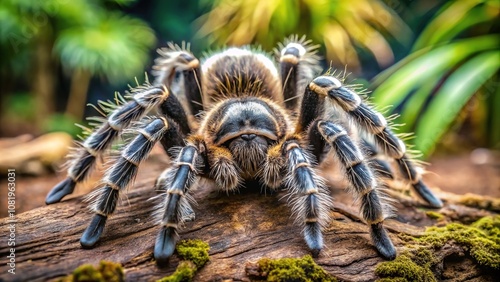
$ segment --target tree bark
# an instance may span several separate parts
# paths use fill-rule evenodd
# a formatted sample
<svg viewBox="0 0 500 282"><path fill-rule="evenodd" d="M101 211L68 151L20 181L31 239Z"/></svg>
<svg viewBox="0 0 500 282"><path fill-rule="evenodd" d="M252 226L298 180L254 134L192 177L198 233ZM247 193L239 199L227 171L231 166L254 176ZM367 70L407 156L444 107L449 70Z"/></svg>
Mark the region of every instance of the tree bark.
<svg viewBox="0 0 500 282"><path fill-rule="evenodd" d="M3 263L11 252L5 241L10 235L11 224L15 224L15 275L8 273L9 265L5 263L0 264L0 281L44 281L68 275L79 265L86 263L97 265L100 260L108 260L122 263L125 269L127 281L151 281L172 274L179 262L179 258L174 254L167 268L161 269L156 266L152 252L156 236L159 229L150 215L155 206L149 199L158 194L152 188L155 179L165 166L161 161L149 160L141 168L133 188L123 194L122 201L115 213L109 220L100 241L93 249L87 250L80 247L79 238L91 219L84 197L73 197L60 203L35 209L16 215L16 223L10 223L8 218L0 219L0 256ZM228 195L215 191L209 183L201 182L194 192L196 219L192 222L188 222L180 232L181 239L202 239L210 244L210 261L196 274L195 281L250 281L245 268L263 257L273 258L292 257L299 258L310 253L303 239L300 228L294 224L283 192L262 194L259 187L242 188L238 194ZM356 205L352 205L351 197L340 190L334 188L335 209L331 211L331 223L324 233L324 248L315 261L328 272L344 281L374 281L377 277L374 271L377 264L384 261L373 246L370 239L367 225L361 221ZM396 219L387 220L385 224L398 251L404 249L404 242L399 238L400 234L418 235L423 232L422 226L435 224L421 208L416 208L414 199L406 199L397 203L398 215ZM481 276L481 272L469 264L466 257L453 264L444 263L444 272L455 281L465 281L471 277L478 281L489 281ZM451 211L456 215L465 214L469 220L491 214L487 211L456 205L448 205L442 210L444 214ZM438 251L438 257L445 258L464 251L451 241L449 246Z"/></svg>

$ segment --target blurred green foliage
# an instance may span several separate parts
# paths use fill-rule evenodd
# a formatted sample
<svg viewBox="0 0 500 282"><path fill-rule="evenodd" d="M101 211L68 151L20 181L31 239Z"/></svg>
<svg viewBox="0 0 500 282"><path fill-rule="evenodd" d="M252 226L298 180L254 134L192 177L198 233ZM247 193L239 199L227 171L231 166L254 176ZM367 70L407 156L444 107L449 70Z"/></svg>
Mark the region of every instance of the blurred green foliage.
<svg viewBox="0 0 500 282"><path fill-rule="evenodd" d="M399 117L395 122L402 124L398 131L405 132L415 132L417 137L413 141L417 149L425 155L430 154L443 136L456 121L464 106L475 96L475 103L483 103L486 107L478 107L478 111L486 111L481 123L484 128L476 128L470 130L482 130L481 134L491 146L500 146L500 109L497 74L500 67L500 34L488 34L497 23L500 9L500 2L491 0L450 1L441 8L426 26L415 42L411 52L408 56L376 77L373 82L373 102L380 107L393 106L399 109ZM495 79L497 87L487 87Z"/></svg>
<svg viewBox="0 0 500 282"><path fill-rule="evenodd" d="M226 44L231 45L243 45L257 42L269 51L285 38L292 34L305 35L316 43L323 43L326 48L326 56L328 61L339 67L347 65L350 71L360 72L361 67L360 52L369 52L380 66L387 66L393 62L394 56L389 41L394 40L403 45L409 46L412 38L412 31L396 12L380 0L335 1L327 0L271 0L267 1L253 0L213 0L213 9L202 18L202 26L198 34L202 36L208 36L210 42L216 45Z"/></svg>
<svg viewBox="0 0 500 282"><path fill-rule="evenodd" d="M35 121L39 127L58 128L68 128L64 126L53 126L57 123L67 124L71 120L81 120L86 102L87 91L92 77L100 76L111 83L130 81L134 76L142 74L150 51L156 40L154 33L145 22L127 15L118 9L123 5L129 5L135 1L117 0L47 0L43 1L29 0L5 0L0 3L0 50L4 56L1 63L2 79L27 82L33 95L34 108L29 109L30 102L25 104L25 110L35 112ZM71 77L71 86L65 114L68 122L63 121L64 117L54 113L59 64L63 67L64 72ZM47 126L40 121L48 121ZM3 91L16 91L10 88ZM2 107L9 107L8 103Z"/></svg>

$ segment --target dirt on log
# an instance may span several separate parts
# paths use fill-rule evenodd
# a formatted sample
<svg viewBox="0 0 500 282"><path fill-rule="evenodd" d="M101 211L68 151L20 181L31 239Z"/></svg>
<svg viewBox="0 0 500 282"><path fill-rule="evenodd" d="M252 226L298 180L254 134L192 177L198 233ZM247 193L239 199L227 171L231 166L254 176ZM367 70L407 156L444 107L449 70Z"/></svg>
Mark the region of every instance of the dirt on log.
<svg viewBox="0 0 500 282"><path fill-rule="evenodd" d="M164 166L162 162L150 160L141 168L133 188L122 195L122 200L115 213L109 220L99 243L91 250L82 249L79 242L80 237L92 217L83 196L75 196L56 204L39 208L16 215L15 230L15 275L8 273L9 266L5 263L0 264L0 281L45 281L59 278L69 274L77 267L85 263L97 264L102 260L120 262L124 267L127 281L153 281L173 273L180 260L175 254L171 259L167 268L160 269L156 266L152 252L156 236L159 229L151 215L155 204L148 199L158 194L152 187L157 176ZM310 253L303 239L300 228L294 224L283 192L262 194L259 187L242 188L239 193L228 195L219 192L202 182L194 191L196 220L187 223L180 233L181 239L200 239L210 244L210 261L195 275L195 281L250 281L244 266L263 258L301 257ZM315 261L328 272L342 281L373 281L377 279L374 269L383 260L371 243L367 225L363 223L359 216L357 205L352 204L352 198L341 189L332 189L336 207L331 212L331 222L324 234L324 248ZM436 224L436 220L427 216L421 204L406 197L395 205L398 210L396 219L387 220L385 224L399 252L406 246L401 239L400 234L418 235L423 232L425 226ZM443 264L439 274L454 278L449 281L488 281L466 256L453 255L464 251L452 243L437 253L437 257L454 259ZM469 221L491 214L488 211L447 203L441 213L455 220L465 217ZM0 256L3 262L11 252L5 241L10 235L8 217L0 220Z"/></svg>

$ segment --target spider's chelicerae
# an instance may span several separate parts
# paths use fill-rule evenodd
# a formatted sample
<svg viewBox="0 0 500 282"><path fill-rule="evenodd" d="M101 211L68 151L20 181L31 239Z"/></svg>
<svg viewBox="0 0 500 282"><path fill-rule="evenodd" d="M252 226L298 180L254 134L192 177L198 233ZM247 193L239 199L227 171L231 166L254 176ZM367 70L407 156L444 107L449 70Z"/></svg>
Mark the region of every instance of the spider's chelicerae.
<svg viewBox="0 0 500 282"><path fill-rule="evenodd" d="M141 121L134 140L126 141L118 159L107 170L102 186L91 195L94 199L91 209L96 213L80 240L82 247L92 247L100 238L107 219L115 210L120 193L133 181L141 162L147 157L156 142L160 142L172 161L172 165L161 174L156 183L165 191L162 204L158 211L161 223L153 254L158 262L165 262L174 252L179 225L193 214L189 199L190 189L199 177L212 179L218 188L226 192L235 190L247 180L257 180L271 189L283 188L288 191L292 209L303 230L303 237L314 255L323 248L322 228L328 224L331 198L322 178L318 176L317 165L329 157L337 159L353 193L360 203L362 216L369 226L372 241L381 255L388 259L395 259L396 251L382 224L389 213L390 207L380 189L384 177L391 177L391 167L379 155L394 159L403 176L430 206L439 207L443 205L424 184L414 164L408 158L404 144L390 129L385 118L360 98L354 88L343 84L341 79L327 74L315 77L320 70L314 45L302 38L291 37L282 44L278 53L279 69L265 53L248 48L229 48L207 57L202 63L186 48L173 45L159 51L160 56L155 62L154 70L155 81L132 89L127 96L111 108L102 106L109 111L106 118L77 149L71 160L67 178L55 187L46 198L46 204L56 203L73 191L76 184L84 180L92 170L97 159L106 152L124 130ZM155 108L158 116L148 115Z"/></svg>

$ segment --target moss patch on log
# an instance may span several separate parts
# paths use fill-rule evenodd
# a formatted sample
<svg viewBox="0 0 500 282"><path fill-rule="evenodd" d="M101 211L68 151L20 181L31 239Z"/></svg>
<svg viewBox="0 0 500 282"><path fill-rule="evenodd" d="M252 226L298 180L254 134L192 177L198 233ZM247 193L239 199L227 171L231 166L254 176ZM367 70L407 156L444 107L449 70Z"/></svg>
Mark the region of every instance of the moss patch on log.
<svg viewBox="0 0 500 282"><path fill-rule="evenodd" d="M257 262L258 268L258 278L262 279L266 279L266 281L301 281L305 282L322 281L337 281L337 279L329 274L322 268L315 263L311 256L307 255L302 258L288 258L276 259L262 258Z"/></svg>
<svg viewBox="0 0 500 282"><path fill-rule="evenodd" d="M192 281L197 270L205 265L209 260L209 254L208 252L210 248L208 244L201 240L183 240L178 242L176 246L176 251L179 257L183 259L179 264L175 272L171 275L156 281L159 282L187 282Z"/></svg>
<svg viewBox="0 0 500 282"><path fill-rule="evenodd" d="M437 281L432 272L432 267L438 264L431 251L432 249L436 250L442 248L447 242L453 242L461 246L471 257L478 265L491 269L500 269L500 216L485 217L468 226L458 223L451 223L443 227L428 227L423 235L417 237L405 236L402 238L408 241L407 249L400 254L394 261L385 262L381 263L377 266L375 271L378 276L387 278L378 281L390 281L386 279L400 279L396 281Z"/></svg>
<svg viewBox="0 0 500 282"><path fill-rule="evenodd" d="M457 223L451 223L443 227L431 227L427 229L423 236L415 239L418 244L430 246L436 249L444 246L444 244L450 241L454 241L466 249L470 255L479 265L489 267L495 269L500 269L500 216L485 217L468 226Z"/></svg>
<svg viewBox="0 0 500 282"><path fill-rule="evenodd" d="M64 282L77 282L82 281L89 282L87 281L98 282L119 282L124 281L124 271L122 265L118 263L107 261L100 261L98 268L90 264L85 264L80 266L73 271L73 273L57 281Z"/></svg>
<svg viewBox="0 0 500 282"><path fill-rule="evenodd" d="M376 274L381 277L387 277L382 279L377 280L378 282L387 281L413 281L432 282L437 281L432 273L431 268L434 264L435 260L431 252L423 247L420 248L406 251L398 255L396 259L392 261L384 262L378 265L375 271Z"/></svg>

